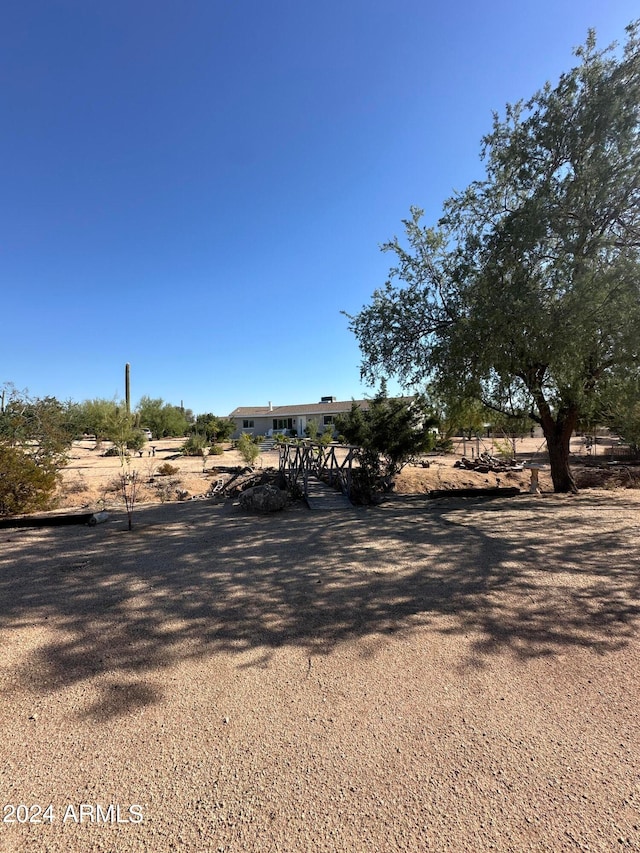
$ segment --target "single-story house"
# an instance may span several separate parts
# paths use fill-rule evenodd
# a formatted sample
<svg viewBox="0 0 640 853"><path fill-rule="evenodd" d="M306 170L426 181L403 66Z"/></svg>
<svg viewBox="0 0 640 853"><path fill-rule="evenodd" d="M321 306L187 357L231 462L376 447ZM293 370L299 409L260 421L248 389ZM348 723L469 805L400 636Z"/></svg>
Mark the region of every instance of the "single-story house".
<svg viewBox="0 0 640 853"><path fill-rule="evenodd" d="M236 423L236 429L232 437L237 438L243 433L270 436L276 433L281 433L303 437L309 421L315 421L319 435L323 433L326 427L333 424L336 416L350 411L354 401L336 401L335 397L322 397L319 403L295 405L275 406L270 403L266 406L238 407L228 416ZM369 405L369 400L356 400L357 405L366 410Z"/></svg>

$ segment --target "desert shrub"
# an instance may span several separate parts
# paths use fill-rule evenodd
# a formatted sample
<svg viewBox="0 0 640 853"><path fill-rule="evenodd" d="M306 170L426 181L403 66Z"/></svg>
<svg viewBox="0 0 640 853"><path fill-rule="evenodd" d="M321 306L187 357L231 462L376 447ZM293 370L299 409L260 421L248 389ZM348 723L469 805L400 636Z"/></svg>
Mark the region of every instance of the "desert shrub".
<svg viewBox="0 0 640 853"><path fill-rule="evenodd" d="M259 447L253 442L252 437L246 434L242 434L238 440L237 445L237 449L246 465L253 467L260 453Z"/></svg>
<svg viewBox="0 0 640 853"><path fill-rule="evenodd" d="M327 425L324 430L321 436L317 439L322 446L327 446L333 442L334 436L334 430L332 425Z"/></svg>
<svg viewBox="0 0 640 853"><path fill-rule="evenodd" d="M18 447L0 445L0 516L31 512L49 508L58 480L54 465L47 466L38 465L33 458Z"/></svg>
<svg viewBox="0 0 640 853"><path fill-rule="evenodd" d="M172 500L174 494L181 481L175 478L171 478L166 480L154 482L153 486L157 493L160 502L163 503Z"/></svg>
<svg viewBox="0 0 640 853"><path fill-rule="evenodd" d="M443 454L449 454L453 453L453 442L450 438L442 436L437 438L436 441L435 448L436 452Z"/></svg>
<svg viewBox="0 0 640 853"><path fill-rule="evenodd" d="M209 449L209 454L212 455L223 455L224 451L224 449L222 445L218 444L213 444Z"/></svg>
<svg viewBox="0 0 640 853"><path fill-rule="evenodd" d="M141 430L136 430L127 438L126 443L127 448L136 451L141 451L145 444L147 440L146 436Z"/></svg>
<svg viewBox="0 0 640 853"><path fill-rule="evenodd" d="M313 419L309 419L304 430L305 434L311 441L315 441L317 439L319 431L319 427L317 421Z"/></svg>
<svg viewBox="0 0 640 853"><path fill-rule="evenodd" d="M205 437L197 434L194 434L187 439L182 446L181 451L185 456L203 456L205 448L207 447L207 441Z"/></svg>
<svg viewBox="0 0 640 853"><path fill-rule="evenodd" d="M119 448L115 446L110 447L105 451L102 454L103 457L116 457L120 455Z"/></svg>
<svg viewBox="0 0 640 853"><path fill-rule="evenodd" d="M159 475L170 476L177 474L180 470L179 467L175 466L168 462L165 462L157 468L157 472Z"/></svg>

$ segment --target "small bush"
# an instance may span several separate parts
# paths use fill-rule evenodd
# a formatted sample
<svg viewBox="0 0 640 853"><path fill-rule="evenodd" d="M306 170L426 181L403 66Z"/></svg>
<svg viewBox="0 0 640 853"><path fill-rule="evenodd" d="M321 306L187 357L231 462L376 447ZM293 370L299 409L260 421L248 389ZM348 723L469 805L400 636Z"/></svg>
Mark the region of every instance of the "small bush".
<svg viewBox="0 0 640 853"><path fill-rule="evenodd" d="M196 434L189 437L182 447L181 452L187 456L204 456L204 450L207 446L207 441L205 437Z"/></svg>
<svg viewBox="0 0 640 853"><path fill-rule="evenodd" d="M253 442L252 437L247 434L243 434L238 440L238 450L243 460L248 467L253 467L260 453L259 447Z"/></svg>
<svg viewBox="0 0 640 853"><path fill-rule="evenodd" d="M224 449L222 445L218 444L215 444L210 447L209 452L210 455L223 455L224 451Z"/></svg>
<svg viewBox="0 0 640 853"><path fill-rule="evenodd" d="M140 430L135 430L130 437L127 438L126 445L129 449L136 451L142 450L147 441L146 435Z"/></svg>
<svg viewBox="0 0 640 853"><path fill-rule="evenodd" d="M165 462L157 468L157 473L160 475L171 476L176 474L180 471L179 467L175 466L168 462Z"/></svg>
<svg viewBox="0 0 640 853"><path fill-rule="evenodd" d="M453 441L449 438L441 437L436 440L435 451L439 453L444 455L453 453L454 446Z"/></svg>
<svg viewBox="0 0 640 853"><path fill-rule="evenodd" d="M0 446L0 516L31 512L49 508L58 479L54 467L41 467L27 454L18 448L7 446Z"/></svg>
<svg viewBox="0 0 640 853"><path fill-rule="evenodd" d="M109 448L101 455L104 457L116 457L120 455L118 448L115 446L113 446Z"/></svg>
<svg viewBox="0 0 640 853"><path fill-rule="evenodd" d="M171 500L176 490L180 483L180 479L175 478L162 481L154 482L153 486L157 493L159 499L161 503L164 503Z"/></svg>

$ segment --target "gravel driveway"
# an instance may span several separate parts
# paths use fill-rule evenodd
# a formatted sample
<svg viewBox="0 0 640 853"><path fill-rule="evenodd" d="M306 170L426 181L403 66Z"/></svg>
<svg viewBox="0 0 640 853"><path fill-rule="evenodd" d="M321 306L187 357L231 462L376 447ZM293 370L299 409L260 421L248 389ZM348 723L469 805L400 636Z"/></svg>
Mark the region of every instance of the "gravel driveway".
<svg viewBox="0 0 640 853"><path fill-rule="evenodd" d="M640 710L638 625L640 614L640 492L600 490L575 497L522 495L509 501L430 501L420 496L396 497L375 509L351 509L322 516L297 506L270 518L245 515L235 506L205 502L139 508L130 534L122 514L97 527L0 530L1 684L3 824L0 828L0 851L23 851L261 851L583 851L640 850Z"/></svg>

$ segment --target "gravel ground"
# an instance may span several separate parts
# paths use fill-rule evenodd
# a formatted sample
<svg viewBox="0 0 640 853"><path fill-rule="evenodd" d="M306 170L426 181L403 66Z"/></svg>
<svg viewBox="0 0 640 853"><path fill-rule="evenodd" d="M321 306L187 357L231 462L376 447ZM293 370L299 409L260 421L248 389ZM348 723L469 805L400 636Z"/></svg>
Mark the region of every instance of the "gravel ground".
<svg viewBox="0 0 640 853"><path fill-rule="evenodd" d="M97 527L0 530L2 744L0 768L4 806L0 850L5 851L238 851L582 851L640 850L640 710L638 621L640 616L640 492L588 491L577 497L523 495L512 500L427 500L422 495L392 497L379 509L350 509L323 516L296 506L269 518L247 516L234 505L199 502L139 507L131 533L121 511Z"/></svg>

